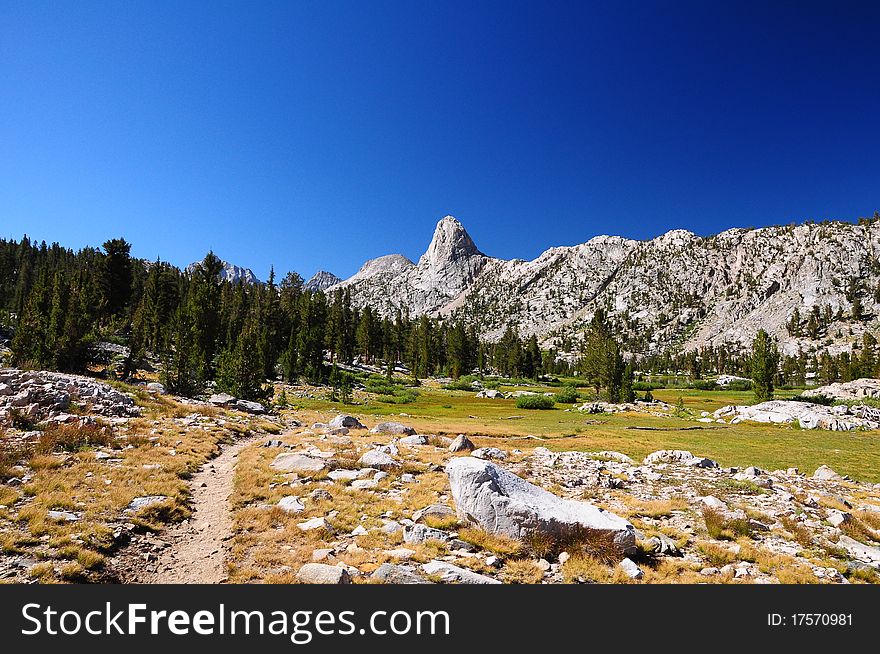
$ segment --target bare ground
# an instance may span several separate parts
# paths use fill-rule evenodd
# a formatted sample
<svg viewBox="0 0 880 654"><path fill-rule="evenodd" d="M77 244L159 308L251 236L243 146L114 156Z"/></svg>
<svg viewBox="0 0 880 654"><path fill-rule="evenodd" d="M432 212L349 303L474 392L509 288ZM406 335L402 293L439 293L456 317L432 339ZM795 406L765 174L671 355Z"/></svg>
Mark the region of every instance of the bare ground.
<svg viewBox="0 0 880 654"><path fill-rule="evenodd" d="M233 526L229 498L232 492L235 467L241 450L255 442L259 437L240 439L233 444L224 446L221 454L207 463L190 480L193 514L189 520L171 527L162 534L162 540L169 545L159 555L155 565L136 574L138 583L162 584L217 584L227 581L226 559Z"/></svg>

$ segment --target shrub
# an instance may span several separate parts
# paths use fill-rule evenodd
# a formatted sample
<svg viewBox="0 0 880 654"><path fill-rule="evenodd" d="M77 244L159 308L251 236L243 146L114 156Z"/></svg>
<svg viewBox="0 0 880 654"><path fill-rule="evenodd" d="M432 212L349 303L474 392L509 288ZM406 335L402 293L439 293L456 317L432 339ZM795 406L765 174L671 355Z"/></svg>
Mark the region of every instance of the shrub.
<svg viewBox="0 0 880 654"><path fill-rule="evenodd" d="M709 391L713 391L718 389L717 385L714 381L706 380L695 380L690 384L690 388L698 390Z"/></svg>
<svg viewBox="0 0 880 654"><path fill-rule="evenodd" d="M573 404L577 402L579 398L577 389L573 386L564 386L555 396L555 402L562 404Z"/></svg>
<svg viewBox="0 0 880 654"><path fill-rule="evenodd" d="M826 406L831 406L835 402L834 398L823 396L805 396L801 394L788 398L791 401L816 404Z"/></svg>
<svg viewBox="0 0 880 654"><path fill-rule="evenodd" d="M752 382L749 380L732 380L726 385L726 390L733 391L752 391Z"/></svg>
<svg viewBox="0 0 880 654"><path fill-rule="evenodd" d="M516 402L516 407L521 409L534 410L541 410L552 409L554 406L554 401L549 397L541 395L535 396L520 396Z"/></svg>
<svg viewBox="0 0 880 654"><path fill-rule="evenodd" d="M62 424L48 428L42 432L36 446L36 453L46 455L57 451L68 452L75 452L90 447L111 445L113 438L109 429L97 424L86 425L81 427Z"/></svg>

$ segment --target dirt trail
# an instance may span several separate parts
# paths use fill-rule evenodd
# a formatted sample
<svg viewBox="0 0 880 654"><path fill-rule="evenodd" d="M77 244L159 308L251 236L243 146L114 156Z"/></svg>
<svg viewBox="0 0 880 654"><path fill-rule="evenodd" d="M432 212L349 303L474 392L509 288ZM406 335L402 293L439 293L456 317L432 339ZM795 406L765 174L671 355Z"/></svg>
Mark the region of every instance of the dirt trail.
<svg viewBox="0 0 880 654"><path fill-rule="evenodd" d="M229 499L232 492L235 467L241 450L259 440L255 437L240 440L230 445L225 445L221 454L208 462L193 477L190 482L192 493L193 515L186 523L175 526L163 534L163 540L171 544L159 556L155 573L148 573L141 583L215 584L225 582L227 575L226 567L227 543L232 534L232 520Z"/></svg>

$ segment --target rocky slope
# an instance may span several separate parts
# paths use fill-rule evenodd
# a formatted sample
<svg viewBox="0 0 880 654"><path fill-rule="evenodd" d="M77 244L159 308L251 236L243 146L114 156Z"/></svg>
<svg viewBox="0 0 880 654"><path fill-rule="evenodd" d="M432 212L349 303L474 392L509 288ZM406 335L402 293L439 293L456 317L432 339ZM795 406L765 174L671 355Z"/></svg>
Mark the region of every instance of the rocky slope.
<svg viewBox="0 0 880 654"><path fill-rule="evenodd" d="M547 344L555 337L576 334L600 306L606 310L621 328L644 337L638 348L643 354L671 349L695 349L707 345L748 344L760 327L778 337L789 355L815 344L817 339L789 335L786 323L797 308L805 326L812 307L829 308L834 323L817 337L833 352L844 350L875 326L878 306L873 298L880 279L877 253L880 248L880 224L816 223L755 229L733 229L705 238L683 230L674 230L652 240L640 241L601 235L581 245L551 248L532 261L494 259L481 253L460 223L449 215L440 221L428 249L416 265L398 254L368 261L356 275L334 287L349 287L355 304L371 304L390 314L399 309L421 314L461 317L479 326L482 335L496 340L511 322L525 335L536 334ZM851 320L853 297L850 285L854 280L864 310L862 320Z"/></svg>
<svg viewBox="0 0 880 654"><path fill-rule="evenodd" d="M223 268L219 274L220 280L234 283L241 282L247 284L262 284L261 280L248 268L244 268L222 260ZM186 267L186 272L191 274L201 262L196 262Z"/></svg>
<svg viewBox="0 0 880 654"><path fill-rule="evenodd" d="M343 281L335 275L329 272L321 270L315 273L304 285L305 289L313 292L322 291Z"/></svg>

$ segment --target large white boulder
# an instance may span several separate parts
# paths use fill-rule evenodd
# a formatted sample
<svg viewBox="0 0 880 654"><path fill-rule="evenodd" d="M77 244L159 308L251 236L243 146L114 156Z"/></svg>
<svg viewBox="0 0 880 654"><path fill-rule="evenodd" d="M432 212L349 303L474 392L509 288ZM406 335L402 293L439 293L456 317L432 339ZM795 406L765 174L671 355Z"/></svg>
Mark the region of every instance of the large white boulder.
<svg viewBox="0 0 880 654"><path fill-rule="evenodd" d="M613 533L615 543L628 553L634 552L636 538L634 527L625 519L587 503L561 498L488 461L466 456L450 460L446 467L458 516L489 532L523 540L532 534L543 534L562 539L576 535L585 530Z"/></svg>

